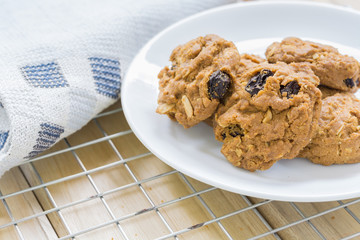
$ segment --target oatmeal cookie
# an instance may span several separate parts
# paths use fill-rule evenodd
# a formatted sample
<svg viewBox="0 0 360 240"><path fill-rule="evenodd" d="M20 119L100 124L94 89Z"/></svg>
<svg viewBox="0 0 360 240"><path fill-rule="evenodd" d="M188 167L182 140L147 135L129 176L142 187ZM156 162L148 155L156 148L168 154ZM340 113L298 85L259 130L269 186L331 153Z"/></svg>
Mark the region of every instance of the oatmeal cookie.
<svg viewBox="0 0 360 240"><path fill-rule="evenodd" d="M266 62L266 59L264 59L257 55L252 54L242 53L240 56L240 61L238 70L238 74L241 74L247 69L261 63Z"/></svg>
<svg viewBox="0 0 360 240"><path fill-rule="evenodd" d="M357 90L359 84L360 70L359 63L355 58L345 55L340 54L336 48L330 46L308 41L304 41L298 38L290 37L285 39L281 42L276 42L269 46L266 51L266 58L270 63L274 63L278 61L282 61L287 63L296 62L307 62L311 68L319 78L322 85L328 86L328 87L345 91L349 91L353 92Z"/></svg>
<svg viewBox="0 0 360 240"><path fill-rule="evenodd" d="M258 64L266 62L266 60L257 55L244 53L240 55L240 60L238 68L237 74L234 80L234 83L236 83L241 76L247 69L258 65ZM235 100L230 98L230 97L236 89L235 88L236 84L231 84L228 97L224 99L220 105L221 106L222 105L230 99L230 101L231 101ZM214 126L213 122L214 120L214 115L211 116L211 117L203 121L210 126Z"/></svg>
<svg viewBox="0 0 360 240"><path fill-rule="evenodd" d="M323 85L319 85L318 87L320 90L322 94L322 99L324 99L328 97L336 94L337 93L347 93L347 91L343 91L336 89L330 88Z"/></svg>
<svg viewBox="0 0 360 240"><path fill-rule="evenodd" d="M307 64L299 63L288 64L281 62L274 64L264 62L246 70L234 84L234 92L226 101L224 105L219 106L214 118L214 131L216 139L224 143L221 151L233 165L252 171L269 169L277 161L283 158L294 158L309 142L315 131L321 108L321 93L317 86L320 81Z"/></svg>
<svg viewBox="0 0 360 240"><path fill-rule="evenodd" d="M337 93L334 95L324 98L317 130L316 135L312 138L311 143L302 150L299 156L310 160L314 163L325 165L353 163L360 162L360 101L352 93Z"/></svg>
<svg viewBox="0 0 360 240"><path fill-rule="evenodd" d="M176 120L186 128L191 127L213 115L221 101L229 95L229 90L232 84L233 80L236 76L240 60L240 55L236 47L233 43L222 38L216 35L205 35L207 36L197 38L175 48L170 56L171 66L163 68L158 75L159 80L159 91L157 113L168 115L172 120Z"/></svg>

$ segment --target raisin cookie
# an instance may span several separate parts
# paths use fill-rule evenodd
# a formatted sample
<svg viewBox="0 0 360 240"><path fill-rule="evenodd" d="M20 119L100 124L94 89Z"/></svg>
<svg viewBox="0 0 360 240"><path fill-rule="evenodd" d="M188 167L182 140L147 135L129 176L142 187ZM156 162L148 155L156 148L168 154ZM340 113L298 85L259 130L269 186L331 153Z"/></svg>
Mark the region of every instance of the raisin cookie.
<svg viewBox="0 0 360 240"><path fill-rule="evenodd" d="M347 91L343 91L335 89L330 88L322 85L319 85L318 87L320 90L322 94L322 99L324 99L330 96L332 96L336 94L337 93L348 93Z"/></svg>
<svg viewBox="0 0 360 240"><path fill-rule="evenodd" d="M249 68L253 67L261 63L266 62L266 60L257 55L244 53L240 55L240 61L238 64L238 70L235 78L234 81L235 82L239 79L242 73ZM227 98L224 98L222 102L219 105L219 106L224 104L230 97L235 90L234 84L231 84L230 88L228 90L228 94ZM203 121L207 124L212 127L214 125L213 123L214 119L214 115L212 115L212 116L205 120Z"/></svg>
<svg viewBox="0 0 360 240"><path fill-rule="evenodd" d="M347 93L335 93L337 94L324 98L319 121L318 129L315 136L312 138L311 143L302 150L299 156L310 160L314 163L325 165L352 163L360 162L360 101L353 94Z"/></svg>
<svg viewBox="0 0 360 240"><path fill-rule="evenodd" d="M355 58L345 55L340 54L336 48L330 46L303 40L294 37L284 38L282 42L276 42L269 46L266 51L266 58L270 63L274 63L278 61L282 61L287 63L296 62L304 62L308 63L315 74L319 77L321 84L336 89L353 92L356 91L359 84L360 71L358 62Z"/></svg>
<svg viewBox="0 0 360 240"><path fill-rule="evenodd" d="M321 93L317 86L320 81L307 64L299 63L288 64L281 62L274 64L264 62L246 70L234 84L235 91L217 111L214 118L214 131L216 139L224 143L221 151L233 165L252 171L269 169L277 161L283 158L293 158L298 155L301 149L307 145L315 132L321 108Z"/></svg>
<svg viewBox="0 0 360 240"><path fill-rule="evenodd" d="M241 74L247 69L261 63L266 62L266 59L264 59L257 55L252 54L242 53L240 56L239 68L238 69L238 74Z"/></svg>
<svg viewBox="0 0 360 240"><path fill-rule="evenodd" d="M236 75L240 60L240 55L236 47L233 43L222 38L216 35L205 35L207 36L197 38L175 48L171 54L170 59L172 66L163 68L158 75L159 80L159 91L157 113L168 115L172 119L177 121L186 128L191 127L213 115L219 104L228 94L229 89Z"/></svg>

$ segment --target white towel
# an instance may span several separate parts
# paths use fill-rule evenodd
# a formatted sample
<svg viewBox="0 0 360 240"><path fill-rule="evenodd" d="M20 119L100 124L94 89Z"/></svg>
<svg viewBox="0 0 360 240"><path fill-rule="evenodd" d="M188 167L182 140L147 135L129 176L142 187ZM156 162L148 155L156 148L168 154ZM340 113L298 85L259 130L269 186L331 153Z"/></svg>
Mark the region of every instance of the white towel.
<svg viewBox="0 0 360 240"><path fill-rule="evenodd" d="M188 15L216 6L233 2L232 0L204 0L200 1L186 0L93 0L58 0L54 1L44 0L2 0L0 4L0 176L12 167L36 156L63 138L80 129L98 113L118 99L122 78L133 57L145 42L168 25Z"/></svg>

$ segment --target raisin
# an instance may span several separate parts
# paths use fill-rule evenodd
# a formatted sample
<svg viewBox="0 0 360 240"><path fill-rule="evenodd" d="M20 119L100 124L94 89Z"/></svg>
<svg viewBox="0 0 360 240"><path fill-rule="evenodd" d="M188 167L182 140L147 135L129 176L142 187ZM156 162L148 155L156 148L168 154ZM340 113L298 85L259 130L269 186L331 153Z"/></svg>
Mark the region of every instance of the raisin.
<svg viewBox="0 0 360 240"><path fill-rule="evenodd" d="M280 88L281 95L283 95L283 93L287 93L287 99L292 98L292 95L297 95L301 88L296 80L295 80L286 84L285 86L281 85Z"/></svg>
<svg viewBox="0 0 360 240"><path fill-rule="evenodd" d="M230 76L226 73L219 70L218 70L211 74L211 75L208 82L208 92L211 100L212 99L217 99L222 100L227 93L229 89L231 84L231 80Z"/></svg>
<svg viewBox="0 0 360 240"><path fill-rule="evenodd" d="M355 84L352 78L348 78L344 80L344 84L345 83L347 87L352 88L356 85Z"/></svg>
<svg viewBox="0 0 360 240"><path fill-rule="evenodd" d="M259 91L264 89L264 86L266 82L266 80L269 76L273 76L274 74L271 70L267 69L262 69L261 71L250 79L245 88L245 90L251 94L251 96L256 95Z"/></svg>
<svg viewBox="0 0 360 240"><path fill-rule="evenodd" d="M360 81L359 77L356 81L356 85L359 86L360 85Z"/></svg>
<svg viewBox="0 0 360 240"><path fill-rule="evenodd" d="M233 124L229 126L228 126L225 131L221 134L223 140L228 136L234 137L239 136L244 136L244 132L242 128L237 124Z"/></svg>
<svg viewBox="0 0 360 240"><path fill-rule="evenodd" d="M234 131L235 132L230 132L229 135L232 135L230 136L235 137L239 135L243 136L240 132Z"/></svg>

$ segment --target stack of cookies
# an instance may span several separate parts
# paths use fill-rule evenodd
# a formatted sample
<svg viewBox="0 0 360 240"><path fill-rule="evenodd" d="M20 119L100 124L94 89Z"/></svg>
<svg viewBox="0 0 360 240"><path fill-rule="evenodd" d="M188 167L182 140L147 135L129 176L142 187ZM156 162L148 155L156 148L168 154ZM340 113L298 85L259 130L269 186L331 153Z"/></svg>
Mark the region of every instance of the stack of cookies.
<svg viewBox="0 0 360 240"><path fill-rule="evenodd" d="M251 171L269 169L277 160L304 157L315 163L326 165L360 162L360 102L353 94L359 88L360 63L352 57L340 54L334 47L295 38L287 38L282 41L271 44L266 51L266 59L250 54L240 54L233 43L215 35L208 35L194 39L174 49L170 57L172 65L161 70L158 76L160 80L157 113L165 114L188 129L202 121L209 123L213 128L216 139L223 143L221 151L233 165Z"/></svg>

